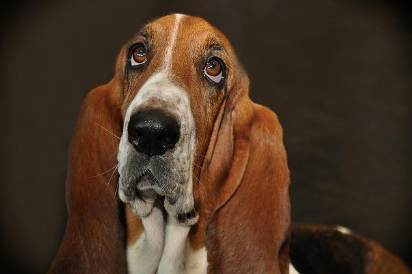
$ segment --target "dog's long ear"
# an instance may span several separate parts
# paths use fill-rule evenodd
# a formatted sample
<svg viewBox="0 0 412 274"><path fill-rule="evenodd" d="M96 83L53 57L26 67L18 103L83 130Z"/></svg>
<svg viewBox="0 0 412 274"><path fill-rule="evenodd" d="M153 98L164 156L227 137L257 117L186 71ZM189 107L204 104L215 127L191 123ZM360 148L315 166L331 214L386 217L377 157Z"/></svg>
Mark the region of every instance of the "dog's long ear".
<svg viewBox="0 0 412 274"><path fill-rule="evenodd" d="M66 182L67 204L69 216L63 241L48 273L126 273L124 227L122 223L122 208L116 194L117 180L117 151L121 130L121 116L120 112L121 96L116 79L91 91L85 101L80 116L75 135L72 141L70 149L68 173Z"/></svg>
<svg viewBox="0 0 412 274"><path fill-rule="evenodd" d="M215 211L210 218L207 231L207 246L210 273L231 273L235 265L238 273L286 273L289 266L288 248L290 225L289 178L285 149L282 140L282 129L275 114L267 108L252 103L247 95L248 81L243 81L240 94L235 103L228 101L225 114L223 116L213 155L209 167L208 173L221 178L213 178L223 183L217 188L221 190L215 204Z"/></svg>

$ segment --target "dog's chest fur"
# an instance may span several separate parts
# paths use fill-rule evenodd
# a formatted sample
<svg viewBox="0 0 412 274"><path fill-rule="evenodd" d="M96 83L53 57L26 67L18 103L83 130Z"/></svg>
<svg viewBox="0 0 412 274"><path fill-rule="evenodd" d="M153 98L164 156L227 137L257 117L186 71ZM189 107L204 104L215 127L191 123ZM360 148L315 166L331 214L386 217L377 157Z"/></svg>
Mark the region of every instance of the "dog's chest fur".
<svg viewBox="0 0 412 274"><path fill-rule="evenodd" d="M173 218L167 218L166 224L160 209L154 208L152 213L149 216L142 219L143 225L145 230L135 242L127 246L127 253L128 273L133 274L199 274L207 273L207 254L204 247L195 251L191 247L188 238L190 227L183 226L176 223Z"/></svg>

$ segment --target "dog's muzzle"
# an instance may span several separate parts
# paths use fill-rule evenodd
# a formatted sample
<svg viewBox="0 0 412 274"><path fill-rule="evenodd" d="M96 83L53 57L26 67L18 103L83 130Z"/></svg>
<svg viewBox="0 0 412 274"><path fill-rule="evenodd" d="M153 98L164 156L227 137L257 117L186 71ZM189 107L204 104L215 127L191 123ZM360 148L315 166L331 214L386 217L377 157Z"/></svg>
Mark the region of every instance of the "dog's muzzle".
<svg viewBox="0 0 412 274"><path fill-rule="evenodd" d="M188 129L187 119L183 119L175 114L170 114L158 108L140 108L131 114L122 137L119 149L119 196L122 201L130 204L134 214L142 218L148 216L152 210L156 200L163 202L165 210L180 223L186 225L192 225L197 222L198 216L193 200L191 167L190 146L192 135Z"/></svg>

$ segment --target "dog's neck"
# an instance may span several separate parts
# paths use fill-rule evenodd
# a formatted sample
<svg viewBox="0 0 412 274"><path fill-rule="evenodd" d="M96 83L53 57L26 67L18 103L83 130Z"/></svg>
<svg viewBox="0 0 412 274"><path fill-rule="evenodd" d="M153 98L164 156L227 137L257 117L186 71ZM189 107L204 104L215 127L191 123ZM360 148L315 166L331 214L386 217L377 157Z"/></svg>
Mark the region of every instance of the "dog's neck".
<svg viewBox="0 0 412 274"><path fill-rule="evenodd" d="M195 250L190 243L189 236L190 227L181 225L168 215L165 219L163 210L156 206L150 215L141 219L144 229L134 244L128 246L127 251L127 257L129 273L138 274L142 273L173 274L193 273L194 274L207 273L207 257L205 247Z"/></svg>

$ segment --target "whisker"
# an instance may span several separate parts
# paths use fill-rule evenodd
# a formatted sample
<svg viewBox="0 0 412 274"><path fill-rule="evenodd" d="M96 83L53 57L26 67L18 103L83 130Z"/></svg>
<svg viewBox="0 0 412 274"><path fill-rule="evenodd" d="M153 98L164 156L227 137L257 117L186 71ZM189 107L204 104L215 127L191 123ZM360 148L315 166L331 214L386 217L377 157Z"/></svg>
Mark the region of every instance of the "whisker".
<svg viewBox="0 0 412 274"><path fill-rule="evenodd" d="M205 157L207 156L194 152L194 154L202 157L209 161L211 161L207 158Z"/></svg>
<svg viewBox="0 0 412 274"><path fill-rule="evenodd" d="M91 120L91 122L98 126L102 129L109 133L110 134L114 137L120 140L121 138L110 131L101 125L97 123L96 122Z"/></svg>
<svg viewBox="0 0 412 274"><path fill-rule="evenodd" d="M105 174L111 171L118 166L117 164L108 170L96 175L88 177L89 179L97 177Z"/></svg>
<svg viewBox="0 0 412 274"><path fill-rule="evenodd" d="M133 213L131 211L130 213L124 212L126 213L124 217L121 219L126 219L126 218L131 216L134 217L135 217Z"/></svg>
<svg viewBox="0 0 412 274"><path fill-rule="evenodd" d="M193 163L193 164L201 169L202 169L202 167L194 162Z"/></svg>
<svg viewBox="0 0 412 274"><path fill-rule="evenodd" d="M207 192L205 187L201 181L194 175L192 176L198 181L200 186L202 187L205 194L205 198L207 199Z"/></svg>
<svg viewBox="0 0 412 274"><path fill-rule="evenodd" d="M194 153L194 154L199 156L203 157L205 161L207 161L208 164L212 163L211 162L211 160L209 159L204 155L199 154L195 152ZM223 171L224 169L220 166L216 167ZM198 165L197 166L201 168L203 168Z"/></svg>
<svg viewBox="0 0 412 274"><path fill-rule="evenodd" d="M123 106L121 105L119 105L115 107L114 106L113 110L119 109Z"/></svg>
<svg viewBox="0 0 412 274"><path fill-rule="evenodd" d="M118 165L116 165L116 167L113 171L110 177L106 187L106 192L107 190L112 178L113 177L115 172L116 172ZM117 190L117 187L116 188Z"/></svg>
<svg viewBox="0 0 412 274"><path fill-rule="evenodd" d="M119 150L118 147L110 157L109 159L110 159L114 156L118 154Z"/></svg>

